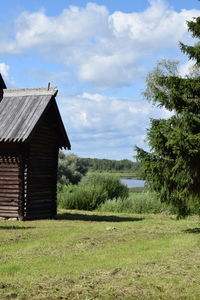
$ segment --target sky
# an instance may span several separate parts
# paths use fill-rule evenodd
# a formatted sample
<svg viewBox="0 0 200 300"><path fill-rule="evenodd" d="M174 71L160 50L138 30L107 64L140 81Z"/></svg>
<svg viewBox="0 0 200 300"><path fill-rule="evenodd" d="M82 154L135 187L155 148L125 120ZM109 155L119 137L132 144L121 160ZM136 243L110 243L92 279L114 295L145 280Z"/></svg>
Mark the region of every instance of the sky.
<svg viewBox="0 0 200 300"><path fill-rule="evenodd" d="M182 77L186 74L192 64L181 52L179 48L179 40L189 45L195 42L188 31L186 21L200 15L200 2L196 0L98 0L94 1L78 0L36 0L32 1L22 0L11 0L1 2L0 21L0 36L1 40L0 53L0 70L6 82L8 88L38 87L47 86L49 82L59 90L57 101L63 121L71 143L73 153L81 157L116 159L128 159L135 160L134 145L148 149L146 134L150 124L150 118L168 118L171 113L163 109L159 109L143 98L142 93L145 89L145 76L156 66L157 60L168 59L179 61L179 70Z"/></svg>

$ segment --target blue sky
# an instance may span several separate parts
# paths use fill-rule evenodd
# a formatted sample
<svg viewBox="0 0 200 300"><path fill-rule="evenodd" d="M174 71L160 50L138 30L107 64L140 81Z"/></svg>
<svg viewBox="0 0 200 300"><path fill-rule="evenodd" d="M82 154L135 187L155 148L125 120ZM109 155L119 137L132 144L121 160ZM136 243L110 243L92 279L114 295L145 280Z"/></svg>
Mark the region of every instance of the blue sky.
<svg viewBox="0 0 200 300"><path fill-rule="evenodd" d="M147 148L146 137L146 130L149 126L149 119L153 117L166 118L170 115L165 109L161 110L153 106L141 97L141 92L145 87L145 76L155 65L157 61L164 58L180 61L179 71L183 77L191 64L180 51L178 46L179 40L190 44L194 42L187 30L186 21L200 15L200 3L196 0L142 0L138 1L124 0L98 0L94 1L76 0L60 0L56 2L51 0L12 0L1 3L0 22L1 29L0 70L6 81L8 87L24 87L47 86L48 82L58 87L59 92L57 100L64 123L72 145L72 151L82 157L92 157L116 159L133 159L135 145Z"/></svg>

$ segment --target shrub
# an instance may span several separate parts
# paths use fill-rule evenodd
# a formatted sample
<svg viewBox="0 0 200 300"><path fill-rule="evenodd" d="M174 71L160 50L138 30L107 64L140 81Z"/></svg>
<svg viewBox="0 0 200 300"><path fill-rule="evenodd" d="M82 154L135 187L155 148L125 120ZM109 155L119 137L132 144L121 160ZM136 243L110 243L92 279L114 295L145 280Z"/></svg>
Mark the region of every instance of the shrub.
<svg viewBox="0 0 200 300"><path fill-rule="evenodd" d="M92 210L98 207L101 203L106 201L107 197L107 193L100 185L96 186L87 184L83 184L79 185L72 185L64 186L64 185L59 188L58 198L59 200L59 206L60 208L71 209L88 210Z"/></svg>
<svg viewBox="0 0 200 300"><path fill-rule="evenodd" d="M89 210L93 210L99 207L99 205L103 203L108 199L118 198L125 199L128 197L128 188L124 185L120 183L119 179L111 176L94 175L96 176L88 176L78 185L64 185L58 184L58 204L60 208L70 209Z"/></svg>
<svg viewBox="0 0 200 300"><path fill-rule="evenodd" d="M59 153L58 168L58 172L57 177L58 183L63 184L70 184L70 183L74 184L78 184L78 183L81 179L83 175L85 175L88 169L88 166L87 166L85 161L83 161L76 155L72 153L65 155L61 150Z"/></svg>
<svg viewBox="0 0 200 300"><path fill-rule="evenodd" d="M119 178L115 176L111 175L93 174L91 174L84 177L82 183L85 184L89 184L94 186L98 186L98 185L102 186L103 190L105 190L107 193L107 199L111 199L118 198L125 199L128 197L129 193L127 186L121 183Z"/></svg>
<svg viewBox="0 0 200 300"><path fill-rule="evenodd" d="M196 215L196 214L200 216L200 201L199 197L194 197L191 202L190 204L189 202L188 208L189 206L189 211L190 215Z"/></svg>

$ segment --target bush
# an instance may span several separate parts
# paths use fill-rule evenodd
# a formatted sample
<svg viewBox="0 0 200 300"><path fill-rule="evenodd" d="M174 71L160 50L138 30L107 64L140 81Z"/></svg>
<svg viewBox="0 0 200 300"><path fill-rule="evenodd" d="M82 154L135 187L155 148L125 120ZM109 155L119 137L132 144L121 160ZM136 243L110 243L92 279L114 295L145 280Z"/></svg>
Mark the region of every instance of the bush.
<svg viewBox="0 0 200 300"><path fill-rule="evenodd" d="M199 215L200 217L200 201L199 197L194 197L191 202L188 206L190 215Z"/></svg>
<svg viewBox="0 0 200 300"><path fill-rule="evenodd" d="M87 184L88 185L74 185L62 186L62 187L59 193L59 206L60 208L71 209L88 210L92 210L99 206L101 203L106 201L107 197L107 193L103 190L101 186L91 186Z"/></svg>
<svg viewBox="0 0 200 300"><path fill-rule="evenodd" d="M88 167L84 161L76 155L72 153L65 155L61 150L59 153L58 167L57 182L61 184L68 184L72 183L73 184L77 184L81 180L82 176L86 174L88 170Z"/></svg>
<svg viewBox="0 0 200 300"><path fill-rule="evenodd" d="M128 188L124 185L115 177L109 176L96 175L94 176L88 176L78 185L64 185L58 184L58 204L60 208L70 209L89 210L93 210L97 208L108 199L112 199L117 198L126 199L128 196Z"/></svg>
<svg viewBox="0 0 200 300"><path fill-rule="evenodd" d="M129 193L127 186L121 183L119 178L115 176L111 175L93 174L91 174L84 177L82 183L85 184L89 184L94 186L98 186L98 185L102 186L103 190L105 190L107 193L108 198L106 199L111 199L118 198L125 199L128 197Z"/></svg>

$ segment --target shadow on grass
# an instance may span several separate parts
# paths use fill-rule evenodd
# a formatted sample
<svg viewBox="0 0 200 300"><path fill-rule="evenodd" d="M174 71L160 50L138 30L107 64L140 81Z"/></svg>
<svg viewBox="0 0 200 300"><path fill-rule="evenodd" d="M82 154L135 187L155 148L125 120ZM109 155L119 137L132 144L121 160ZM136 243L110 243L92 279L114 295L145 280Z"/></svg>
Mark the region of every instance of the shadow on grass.
<svg viewBox="0 0 200 300"><path fill-rule="evenodd" d="M112 215L107 216L101 215L89 215L85 214L69 213L61 213L56 216L57 221L58 220L74 220L87 221L106 222L127 222L142 221L144 218L123 217Z"/></svg>
<svg viewBox="0 0 200 300"><path fill-rule="evenodd" d="M36 227L26 226L28 227L22 226L15 226L9 225L7 226L0 226L0 230L17 230L32 229Z"/></svg>
<svg viewBox="0 0 200 300"><path fill-rule="evenodd" d="M191 233L200 234L200 228L198 227L194 228L192 228L190 229L184 230L185 233Z"/></svg>

